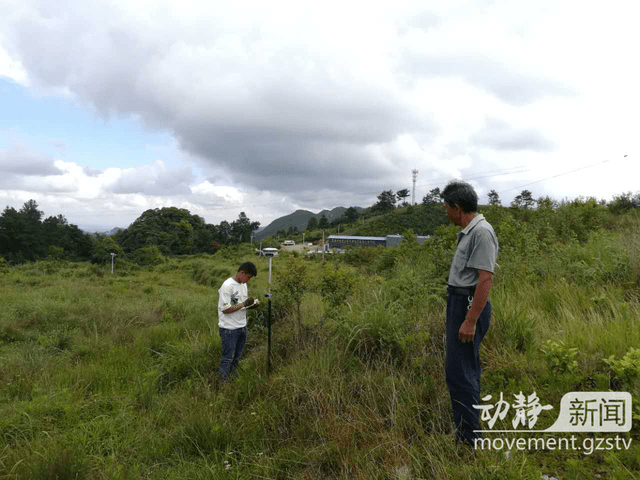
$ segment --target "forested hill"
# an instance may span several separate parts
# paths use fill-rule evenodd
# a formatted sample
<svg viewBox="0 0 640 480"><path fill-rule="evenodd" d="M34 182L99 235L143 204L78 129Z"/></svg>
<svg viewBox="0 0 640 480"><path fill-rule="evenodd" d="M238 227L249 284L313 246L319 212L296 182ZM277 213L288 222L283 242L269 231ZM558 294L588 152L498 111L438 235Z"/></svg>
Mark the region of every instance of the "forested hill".
<svg viewBox="0 0 640 480"><path fill-rule="evenodd" d="M293 231L298 232L302 232L306 230L311 218L319 220L324 216L330 222L341 217L348 209L344 207L337 207L331 210L323 210L316 214L306 210L298 210L293 213L277 219L272 222L262 230L255 234L256 240L262 240L270 236L276 235L278 232L283 231L286 233ZM353 207L359 212L365 209L358 207Z"/></svg>

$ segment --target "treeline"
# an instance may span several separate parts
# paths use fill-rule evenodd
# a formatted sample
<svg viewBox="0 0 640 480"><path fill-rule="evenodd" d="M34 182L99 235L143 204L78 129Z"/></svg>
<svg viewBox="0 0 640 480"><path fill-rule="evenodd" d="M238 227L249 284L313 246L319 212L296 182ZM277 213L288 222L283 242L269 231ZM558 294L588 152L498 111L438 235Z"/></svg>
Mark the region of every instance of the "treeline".
<svg viewBox="0 0 640 480"><path fill-rule="evenodd" d="M106 263L111 261L111 253L134 260L140 265L158 263L166 255L212 254L224 246L248 243L260 224L252 221L242 211L234 222L222 221L219 225L207 224L204 219L185 210L174 207L147 210L127 228L112 236L100 235L93 236L83 232L75 225L69 224L63 215L44 217L35 200L28 200L20 210L7 206L0 217L0 261L16 264L47 258ZM413 230L417 234L432 235L440 225L448 223L443 211L439 187L435 188L422 198L421 205L410 205L405 200L408 195L407 189L397 192L385 191L378 195L378 202L366 209L348 208L341 217L330 221L325 217L310 219L305 232L305 241L314 241L322 238L322 232L381 236ZM532 192L524 190L514 198L509 207L502 207L498 192L492 190L483 204L519 214L524 221L531 212L556 212L561 217L569 212L585 211L589 220L603 221L605 213L620 214L640 207L640 193L626 193L616 196L608 202L590 197L558 202L548 197L534 198ZM575 217L569 214L563 228L570 230L580 239L580 222L573 224ZM277 233L301 241L303 232L292 229ZM537 235L545 235L543 227Z"/></svg>
<svg viewBox="0 0 640 480"><path fill-rule="evenodd" d="M449 223L442 207L443 203L440 188L433 188L422 199L421 204L413 205L405 201L409 191L405 189L395 193L391 190L381 192L377 197L377 202L366 209L358 209L351 207L340 217L330 221L324 215L319 219L311 218L303 232L294 227L290 227L288 231L280 230L277 234L300 242L304 233L304 241L314 241L322 238L322 234L335 234L371 236L381 236L402 233L408 229L419 235L432 235L439 226ZM480 209L490 206L498 207L516 215L521 214L524 221L531 211L558 211L562 214L567 206L570 211L581 204L589 209L593 208L601 214L608 212L617 215L636 208L640 208L640 192L634 194L630 192L617 195L609 202L591 197L557 201L547 196L535 199L531 191L525 189L513 199L509 206L503 206L498 192L491 190L485 199L479 199Z"/></svg>
<svg viewBox="0 0 640 480"><path fill-rule="evenodd" d="M82 231L75 225L69 224L63 215L53 216L43 219L44 215L35 200L28 200L20 210L7 206L0 217L0 258L11 264L18 264L47 258L80 261L90 260L97 264L111 262L111 253L136 260L139 264L154 263L161 256L206 253L212 254L225 245L232 245L249 242L252 234L259 226L259 222L252 222L243 211L234 222L222 221L219 225L207 224L202 217L191 214L188 210L171 207L147 210L127 228L112 236L100 235L90 235Z"/></svg>
<svg viewBox="0 0 640 480"><path fill-rule="evenodd" d="M20 263L36 260L47 257L59 258L64 257L74 260L85 260L90 259L94 249L94 243L91 237L84 233L75 225L69 225L63 215L51 216L42 220L44 215L34 200L30 200L18 211L8 205L0 217L0 256L10 263Z"/></svg>

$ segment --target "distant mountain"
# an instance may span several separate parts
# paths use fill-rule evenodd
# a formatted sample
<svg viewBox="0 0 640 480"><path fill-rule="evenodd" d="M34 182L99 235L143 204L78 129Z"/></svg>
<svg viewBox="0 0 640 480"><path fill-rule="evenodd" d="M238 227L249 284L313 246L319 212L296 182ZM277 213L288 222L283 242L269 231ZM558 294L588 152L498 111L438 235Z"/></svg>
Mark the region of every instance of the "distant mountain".
<svg viewBox="0 0 640 480"><path fill-rule="evenodd" d="M97 229L93 229L90 231L85 227L86 228L81 228L83 231L91 236L95 236L99 235L110 236L114 235L120 231L126 229L118 227L117 227L110 229L112 230L104 231L97 231ZM106 227L101 227L104 228Z"/></svg>
<svg viewBox="0 0 640 480"><path fill-rule="evenodd" d="M275 220L267 226L255 234L255 239L259 241L271 236L275 235L278 231L283 230L287 231L291 227L296 227L301 233L305 230L308 224L310 218L314 217L319 220L324 214L330 222L342 216L347 209L346 207L337 207L331 210L323 210L316 214L306 210L298 210L293 213ZM356 207L360 211L364 210L360 207Z"/></svg>

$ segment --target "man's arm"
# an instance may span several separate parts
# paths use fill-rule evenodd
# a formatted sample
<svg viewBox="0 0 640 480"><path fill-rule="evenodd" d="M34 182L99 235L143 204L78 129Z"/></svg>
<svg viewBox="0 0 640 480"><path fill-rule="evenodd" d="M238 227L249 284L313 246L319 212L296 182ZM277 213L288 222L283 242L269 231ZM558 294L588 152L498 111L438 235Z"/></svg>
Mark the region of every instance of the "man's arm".
<svg viewBox="0 0 640 480"><path fill-rule="evenodd" d="M242 309L244 308L244 305L242 304L236 304L238 305L233 305L230 307L222 311L222 313L227 314L229 314Z"/></svg>
<svg viewBox="0 0 640 480"><path fill-rule="evenodd" d="M462 342L472 342L475 335L475 328L477 321L485 306L488 300L493 281L493 273L485 270L478 270L478 282L472 304L459 331L459 337Z"/></svg>

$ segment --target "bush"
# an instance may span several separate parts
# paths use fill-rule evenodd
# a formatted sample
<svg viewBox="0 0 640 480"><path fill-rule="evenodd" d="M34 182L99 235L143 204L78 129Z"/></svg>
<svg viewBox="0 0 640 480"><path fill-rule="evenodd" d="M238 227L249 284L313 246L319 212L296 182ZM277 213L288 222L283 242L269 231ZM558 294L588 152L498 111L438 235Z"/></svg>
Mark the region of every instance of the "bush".
<svg viewBox="0 0 640 480"><path fill-rule="evenodd" d="M332 266L328 264L323 268L321 279L321 293L324 299L329 303L330 307L334 309L344 304L346 300L353 290L355 279L350 271L339 265Z"/></svg>
<svg viewBox="0 0 640 480"><path fill-rule="evenodd" d="M633 387L638 378L640 378L640 349L635 349L632 346L622 359L618 360L617 361L613 355L603 361L610 367L615 376L618 381L622 382L630 388Z"/></svg>
<svg viewBox="0 0 640 480"><path fill-rule="evenodd" d="M166 260L162 254L158 246L152 245L154 246L146 246L139 249L135 251L135 261L138 265L143 266L152 266L161 264L165 262Z"/></svg>
<svg viewBox="0 0 640 480"><path fill-rule="evenodd" d="M213 287L219 287L231 274L230 270L222 267L212 268L204 262L195 262L192 267L192 279L197 283L204 286Z"/></svg>
<svg viewBox="0 0 640 480"><path fill-rule="evenodd" d="M560 341L547 340L542 348L549 370L558 374L572 374L576 371L578 363L576 359L577 353L577 348L571 348L565 345L564 342Z"/></svg>

